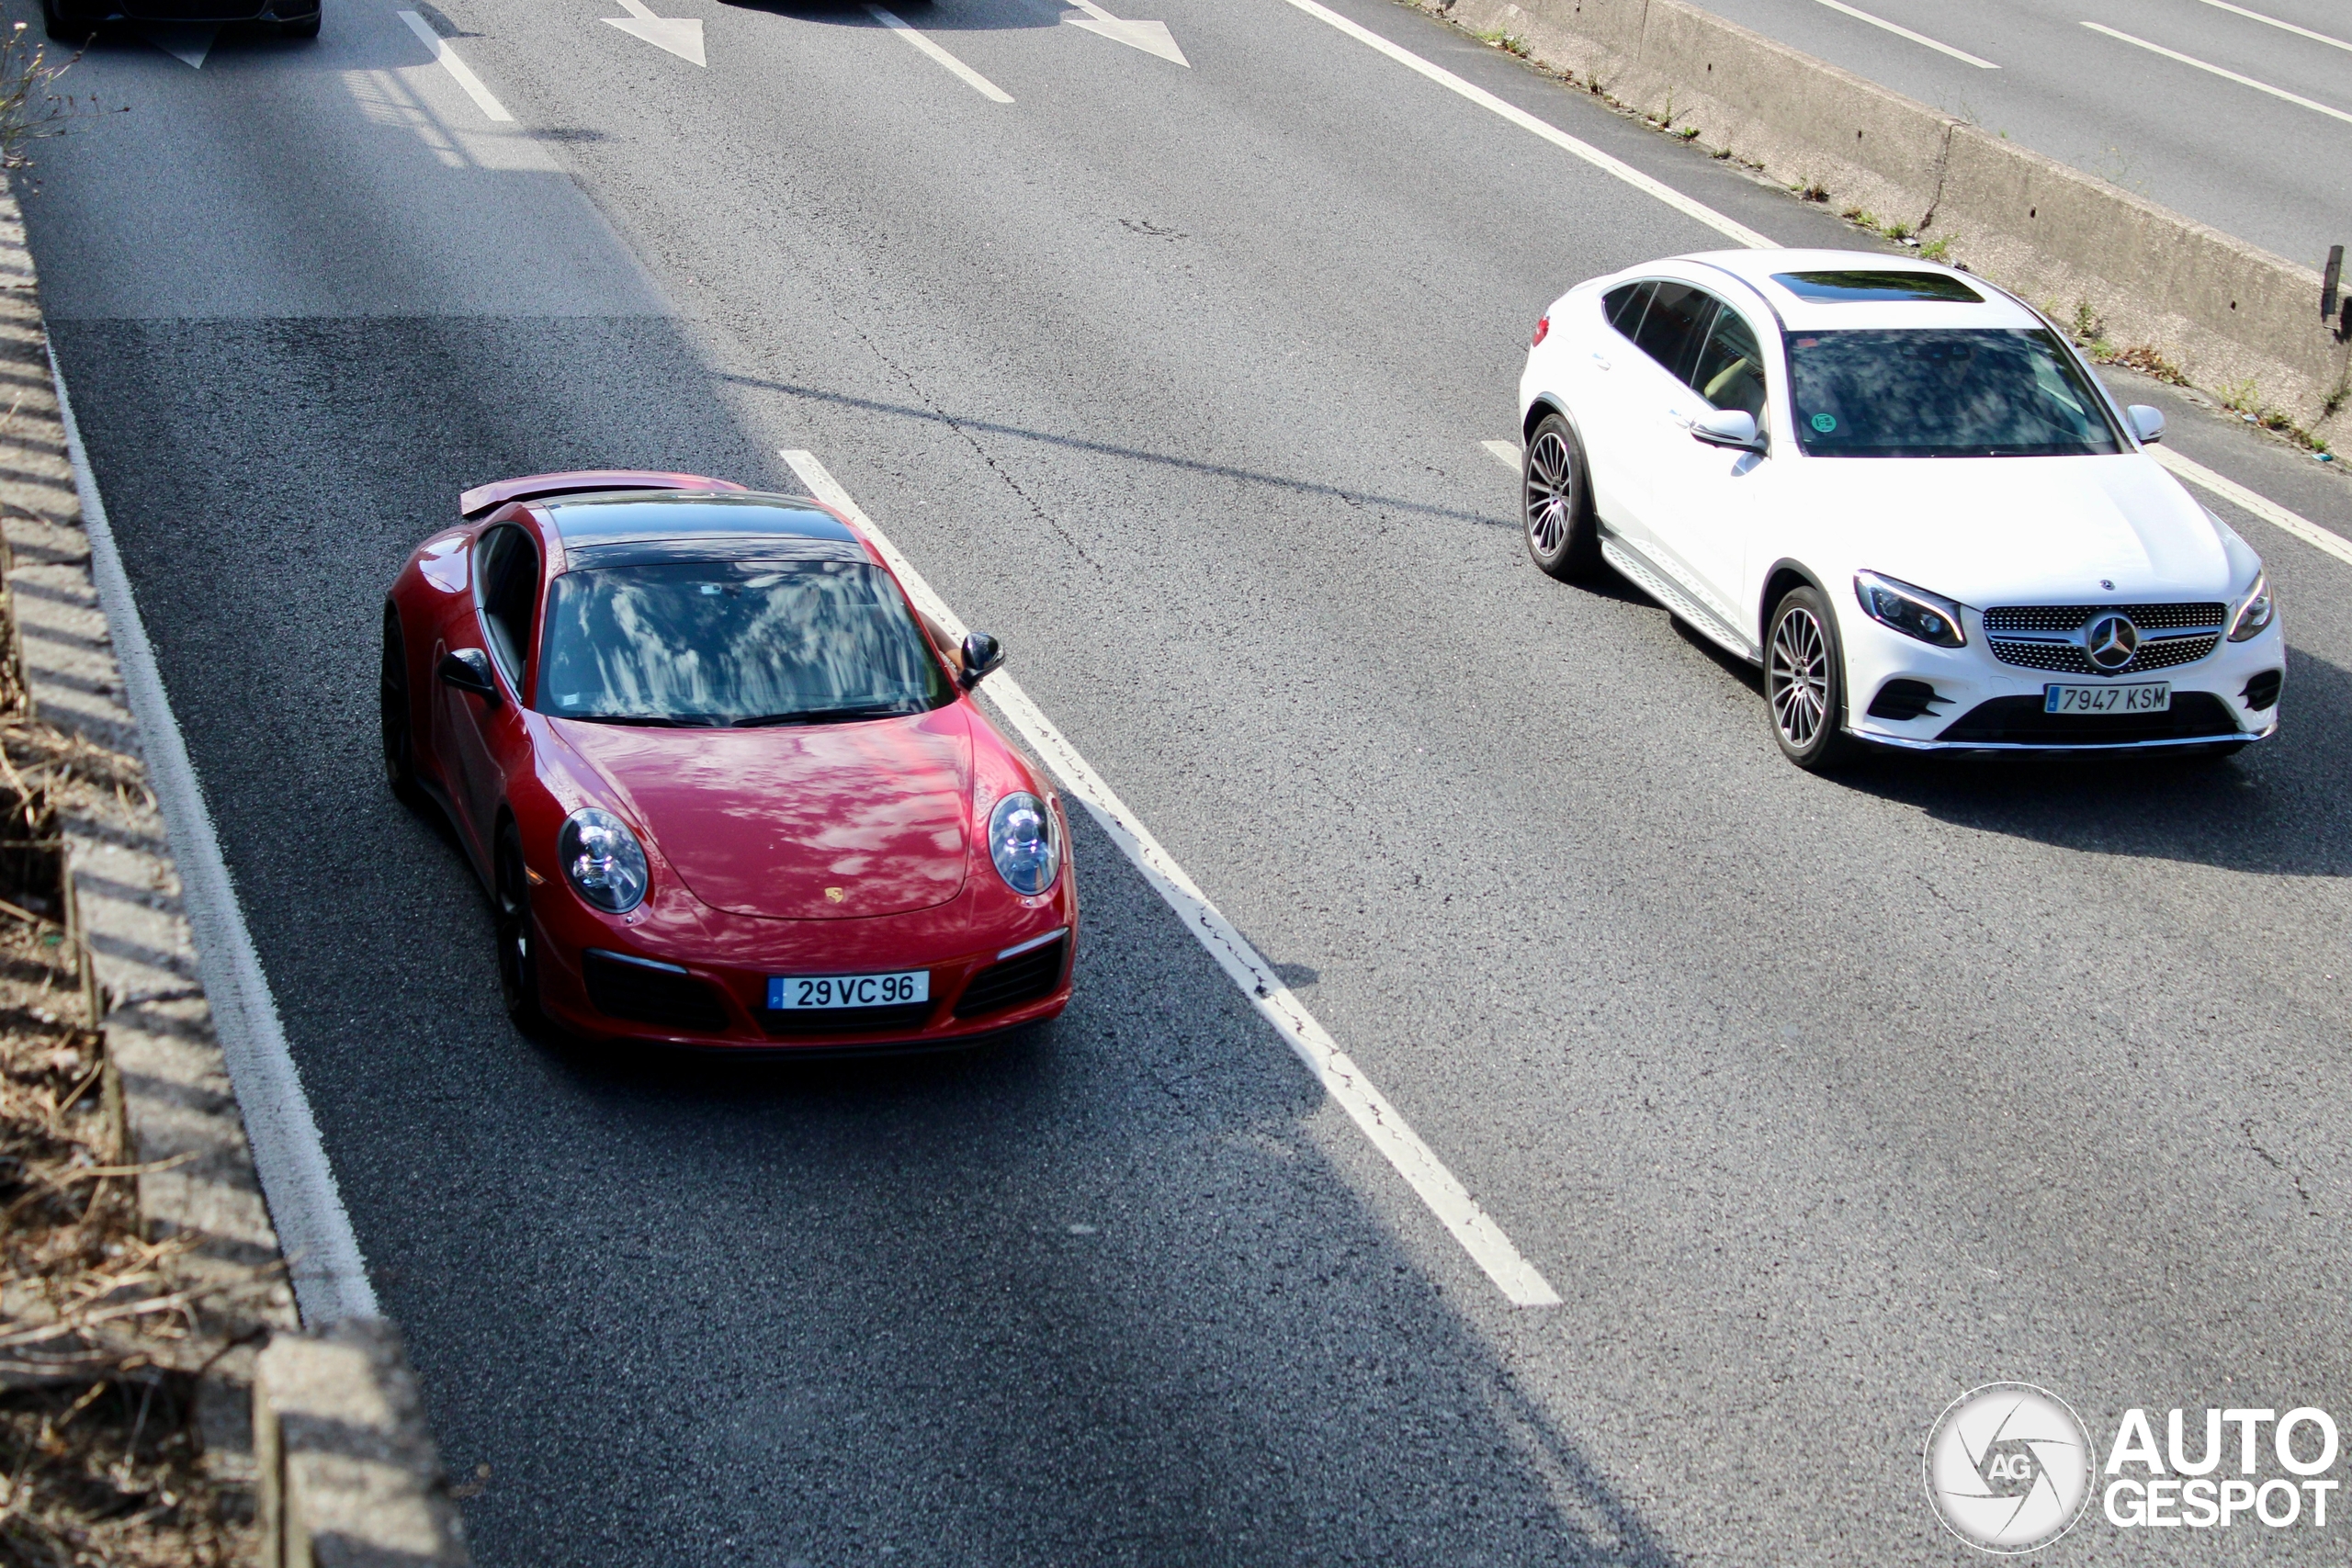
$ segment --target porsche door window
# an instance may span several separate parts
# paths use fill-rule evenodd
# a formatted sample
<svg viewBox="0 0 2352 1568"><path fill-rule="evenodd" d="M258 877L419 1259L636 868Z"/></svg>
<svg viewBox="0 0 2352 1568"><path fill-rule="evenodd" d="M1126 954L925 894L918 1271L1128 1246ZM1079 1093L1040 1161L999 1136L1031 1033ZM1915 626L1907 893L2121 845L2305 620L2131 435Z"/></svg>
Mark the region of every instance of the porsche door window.
<svg viewBox="0 0 2352 1568"><path fill-rule="evenodd" d="M1637 344L1662 367L1679 379L1689 381L1692 365L1711 326L1718 306L1714 298L1701 288L1668 281L1657 284L1638 330L1633 334Z"/></svg>
<svg viewBox="0 0 2352 1568"><path fill-rule="evenodd" d="M2055 339L2043 329L1910 329L1822 332L1795 334L1788 345L1796 434L1809 456L1935 457L2110 455L2125 449L2098 393Z"/></svg>
<svg viewBox="0 0 2352 1568"><path fill-rule="evenodd" d="M904 599L885 573L863 560L671 560L569 571L551 586L537 705L549 715L605 721L705 725L824 723L926 711L952 700L956 693Z"/></svg>
<svg viewBox="0 0 2352 1568"><path fill-rule="evenodd" d="M524 651L531 646L532 616L538 581L538 559L533 541L518 527L504 525L489 530L478 547L478 572L481 614L487 644L511 685L520 689L524 668Z"/></svg>
<svg viewBox="0 0 2352 1568"><path fill-rule="evenodd" d="M1766 389L1760 349L1753 331L1737 313L1725 307L1720 310L1690 378L1690 385L1718 411L1746 411L1763 426L1766 408Z"/></svg>

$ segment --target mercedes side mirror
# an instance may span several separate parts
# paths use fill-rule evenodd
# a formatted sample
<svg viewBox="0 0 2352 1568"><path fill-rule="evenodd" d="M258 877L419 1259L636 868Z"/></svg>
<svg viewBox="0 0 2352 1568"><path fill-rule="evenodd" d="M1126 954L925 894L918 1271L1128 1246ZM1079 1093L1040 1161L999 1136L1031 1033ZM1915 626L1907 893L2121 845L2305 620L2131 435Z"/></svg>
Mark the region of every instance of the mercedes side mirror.
<svg viewBox="0 0 2352 1568"><path fill-rule="evenodd" d="M1695 419L1690 425L1690 434L1697 440L1713 446L1760 452L1763 446L1754 417L1746 411L1735 410L1712 411Z"/></svg>
<svg viewBox="0 0 2352 1568"><path fill-rule="evenodd" d="M983 631L967 634L962 645L963 670L960 680L965 689L969 690L1002 665L1005 656L1002 647L995 637Z"/></svg>
<svg viewBox="0 0 2352 1568"><path fill-rule="evenodd" d="M446 684L481 696L494 706L500 700L500 694L492 676L487 653L478 648L447 651L437 668L438 678Z"/></svg>
<svg viewBox="0 0 2352 1568"><path fill-rule="evenodd" d="M2143 445L2158 443L2162 440L2165 423L2165 416L2159 409L2146 405L2130 405L2126 411L2130 423L2137 439Z"/></svg>

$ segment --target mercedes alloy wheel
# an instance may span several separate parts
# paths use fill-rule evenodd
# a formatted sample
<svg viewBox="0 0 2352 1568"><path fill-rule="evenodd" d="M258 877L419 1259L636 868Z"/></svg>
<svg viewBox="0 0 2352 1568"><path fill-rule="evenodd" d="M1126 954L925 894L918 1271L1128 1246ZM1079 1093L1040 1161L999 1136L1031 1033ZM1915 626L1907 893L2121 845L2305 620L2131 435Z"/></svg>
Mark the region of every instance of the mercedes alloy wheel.
<svg viewBox="0 0 2352 1568"><path fill-rule="evenodd" d="M1849 760L1855 747L1843 731L1845 714L1844 669L1833 615L1817 590L1804 586L1786 594L1773 610L1767 644L1764 682L1775 736L1783 754L1799 766L1819 771Z"/></svg>

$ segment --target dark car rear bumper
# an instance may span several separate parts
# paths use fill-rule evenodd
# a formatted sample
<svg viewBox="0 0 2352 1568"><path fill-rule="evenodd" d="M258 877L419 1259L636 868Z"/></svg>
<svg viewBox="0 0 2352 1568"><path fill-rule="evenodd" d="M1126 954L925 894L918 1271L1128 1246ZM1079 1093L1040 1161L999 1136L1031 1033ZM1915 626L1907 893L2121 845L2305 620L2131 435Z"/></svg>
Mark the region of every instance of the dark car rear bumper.
<svg viewBox="0 0 2352 1568"><path fill-rule="evenodd" d="M95 26L113 23L188 25L221 25L253 22L281 22L310 18L320 13L320 0L93 0L78 5L75 0L54 0L53 9L64 18Z"/></svg>

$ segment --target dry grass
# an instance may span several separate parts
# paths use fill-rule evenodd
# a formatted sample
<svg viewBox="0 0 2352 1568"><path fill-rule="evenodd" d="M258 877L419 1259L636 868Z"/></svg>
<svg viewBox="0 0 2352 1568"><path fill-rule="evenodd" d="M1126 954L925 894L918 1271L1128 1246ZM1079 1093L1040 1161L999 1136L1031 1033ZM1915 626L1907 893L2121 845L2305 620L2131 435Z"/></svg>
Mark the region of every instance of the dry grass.
<svg viewBox="0 0 2352 1568"><path fill-rule="evenodd" d="M0 716L0 1563L35 1568L120 1564L127 1568L186 1568L251 1561L254 1538L245 1490L218 1483L204 1466L195 1426L197 1376L220 1346L201 1328L195 1294L176 1284L173 1259L187 1241L149 1242L138 1220L133 1168L122 1164L120 1125L106 1084L102 1036L90 1026L80 954L59 920L62 852L51 802L63 795L144 791L134 763L41 724ZM0 660L0 702L22 714L19 677Z"/></svg>

